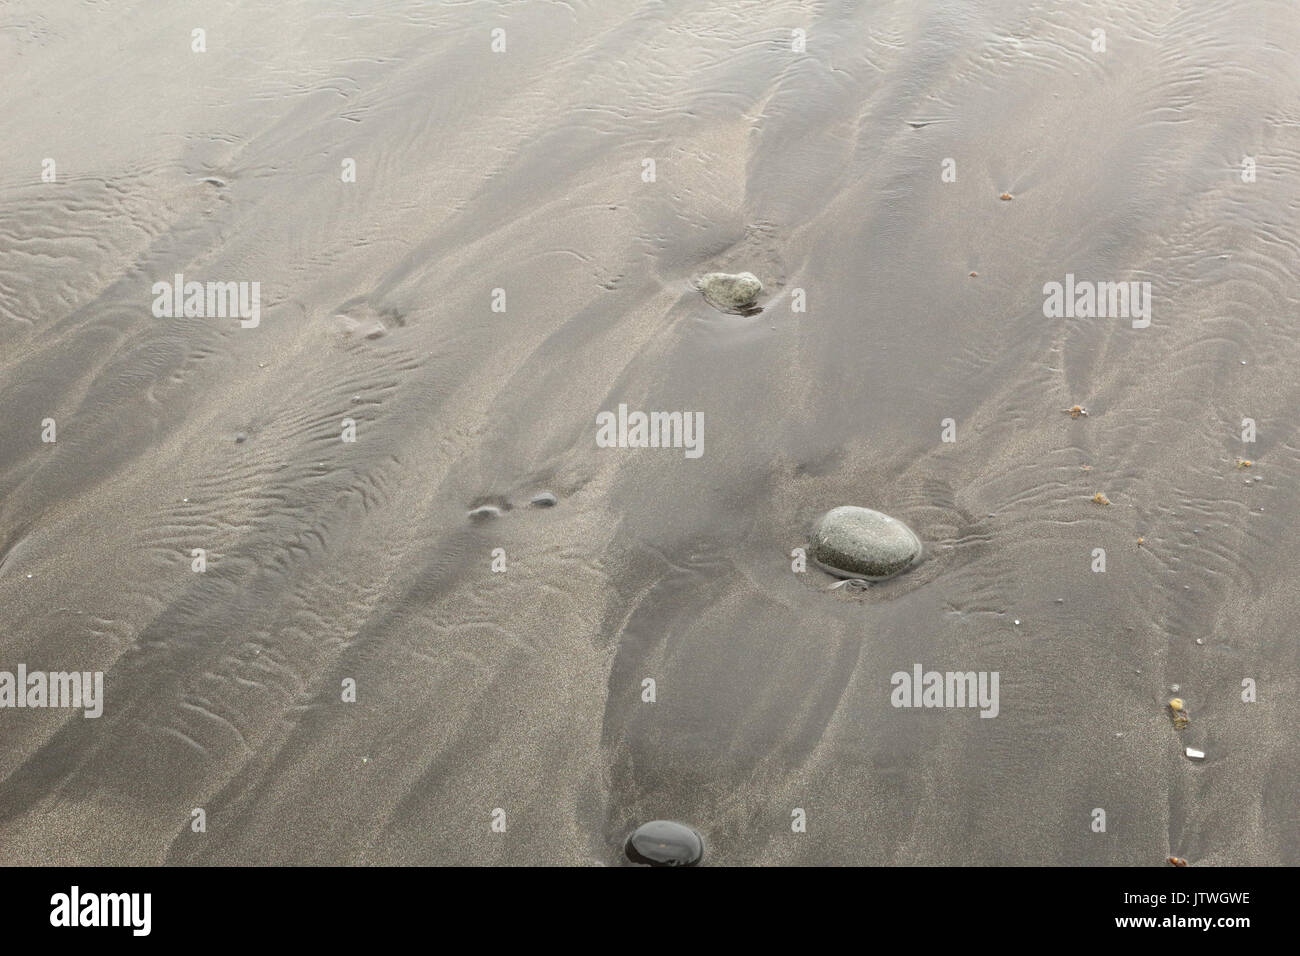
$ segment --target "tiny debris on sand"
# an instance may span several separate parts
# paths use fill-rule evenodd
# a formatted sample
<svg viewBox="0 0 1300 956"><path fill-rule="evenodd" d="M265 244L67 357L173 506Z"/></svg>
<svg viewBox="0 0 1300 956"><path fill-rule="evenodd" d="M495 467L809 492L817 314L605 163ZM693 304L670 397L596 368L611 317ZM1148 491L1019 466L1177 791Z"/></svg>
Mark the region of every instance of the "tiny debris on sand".
<svg viewBox="0 0 1300 956"><path fill-rule="evenodd" d="M1181 698L1174 698L1169 701L1168 705L1172 718L1175 729L1182 730L1188 726L1190 718L1184 702Z"/></svg>

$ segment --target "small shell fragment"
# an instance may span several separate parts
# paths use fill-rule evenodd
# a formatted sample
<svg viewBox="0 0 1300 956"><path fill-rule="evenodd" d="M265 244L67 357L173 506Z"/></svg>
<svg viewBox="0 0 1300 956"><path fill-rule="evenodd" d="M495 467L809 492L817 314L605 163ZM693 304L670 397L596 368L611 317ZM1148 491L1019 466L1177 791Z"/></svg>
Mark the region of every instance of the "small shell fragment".
<svg viewBox="0 0 1300 956"><path fill-rule="evenodd" d="M1185 753L1188 758L1195 760L1203 760L1206 756L1204 752L1195 748L1187 747L1185 749Z"/></svg>
<svg viewBox="0 0 1300 956"><path fill-rule="evenodd" d="M865 579L857 578L847 578L823 588L824 591L831 591L843 588L854 591L866 591L870 586L870 582Z"/></svg>
<svg viewBox="0 0 1300 956"><path fill-rule="evenodd" d="M1239 468L1249 468L1253 466L1253 461L1241 458L1237 458L1236 463Z"/></svg>
<svg viewBox="0 0 1300 956"><path fill-rule="evenodd" d="M1181 698L1174 698L1169 701L1168 706L1171 712L1172 719L1175 729L1181 730L1187 727L1190 721L1190 718L1184 702Z"/></svg>
<svg viewBox="0 0 1300 956"><path fill-rule="evenodd" d="M1186 859L1173 856L1167 857L1167 862L1171 865L1177 867L1184 867L1188 866Z"/></svg>
<svg viewBox="0 0 1300 956"><path fill-rule="evenodd" d="M1109 505L1112 503L1105 494L1101 492L1097 492L1091 499L1093 503L1104 505Z"/></svg>
<svg viewBox="0 0 1300 956"><path fill-rule="evenodd" d="M1011 201L1014 197L1009 193L1004 191L999 198L1004 201Z"/></svg>

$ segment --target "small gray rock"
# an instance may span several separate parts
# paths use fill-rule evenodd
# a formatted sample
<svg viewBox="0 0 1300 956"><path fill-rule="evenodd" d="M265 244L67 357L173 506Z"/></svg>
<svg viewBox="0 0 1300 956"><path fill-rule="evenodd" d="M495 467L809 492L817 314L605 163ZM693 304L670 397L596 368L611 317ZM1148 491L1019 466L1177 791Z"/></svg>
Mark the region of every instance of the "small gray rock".
<svg viewBox="0 0 1300 956"><path fill-rule="evenodd" d="M747 312L753 310L759 296L764 292L762 283L756 276L749 272L734 274L716 272L705 274L699 277L696 284L708 302L720 310L730 312Z"/></svg>
<svg viewBox="0 0 1300 956"><path fill-rule="evenodd" d="M247 440L247 435L242 432L237 432L234 439L236 443L242 443Z"/></svg>
<svg viewBox="0 0 1300 956"><path fill-rule="evenodd" d="M496 506L488 505L483 505L470 511L468 515L471 520L479 521L497 518L503 514L502 510Z"/></svg>
<svg viewBox="0 0 1300 956"><path fill-rule="evenodd" d="M915 533L902 522L882 513L861 507L841 506L831 510L818 522L811 539L811 555L819 566L838 577L877 580L890 577L910 567L921 555L922 545Z"/></svg>
<svg viewBox="0 0 1300 956"><path fill-rule="evenodd" d="M530 504L535 507L548 508L558 504L558 496L548 491L537 494L530 500Z"/></svg>
<svg viewBox="0 0 1300 956"><path fill-rule="evenodd" d="M696 866L704 855L704 843L699 833L686 825L672 821L657 820L643 824L629 838L625 847L626 855L631 862L645 866Z"/></svg>

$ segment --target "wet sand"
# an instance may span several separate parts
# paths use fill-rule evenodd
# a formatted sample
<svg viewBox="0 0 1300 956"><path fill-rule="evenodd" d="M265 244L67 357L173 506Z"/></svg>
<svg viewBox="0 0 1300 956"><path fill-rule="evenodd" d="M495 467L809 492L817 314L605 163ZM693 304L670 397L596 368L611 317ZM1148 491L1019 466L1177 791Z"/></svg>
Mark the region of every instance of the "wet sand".
<svg viewBox="0 0 1300 956"><path fill-rule="evenodd" d="M1296 518L1300 497L1300 17L1292 0L745 2L372 3L364 14L341 2L99 5L18 1L0 11L5 133L0 156L0 668L104 671L104 712L0 709L0 861L7 863L619 864L631 830L655 817L684 821L705 837L707 864L1133 865L1300 864ZM921 567L860 592L790 567L818 515L842 503L877 509L905 521L926 543ZM890 675L925 669L1000 673L1000 713L891 707ZM261 284L260 325L220 317L155 318L151 285L175 276ZM1151 327L1116 318L1046 318L1043 285L1066 278L1152 283ZM704 413L704 450L597 448L595 417L618 408ZM758 316L720 314L690 284L707 271L754 272L767 287ZM1193 723L1174 731L1165 701L1186 699Z"/></svg>

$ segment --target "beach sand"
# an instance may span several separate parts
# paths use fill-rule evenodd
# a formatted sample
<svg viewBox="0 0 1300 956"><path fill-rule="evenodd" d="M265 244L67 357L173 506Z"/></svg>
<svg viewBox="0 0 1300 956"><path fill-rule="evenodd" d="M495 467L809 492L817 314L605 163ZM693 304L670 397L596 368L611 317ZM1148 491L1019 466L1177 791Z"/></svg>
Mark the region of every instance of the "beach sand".
<svg viewBox="0 0 1300 956"><path fill-rule="evenodd" d="M0 862L11 864L620 864L629 832L655 818L680 820L703 834L707 864L1113 865L1300 864L1296 514L1300 499L1300 17L1293 0L730 2L291 2L55 4L18 0L0 11L5 136L0 145L0 669L103 671L103 716L68 708L0 709ZM924 564L860 592L791 566L821 513L850 503L900 518L925 541ZM597 447L596 415L619 408L703 413L703 451ZM893 707L891 674L924 670L999 673L999 710ZM1151 320L1044 316L1044 285L1076 280L1151 283ZM261 319L155 316L153 284L185 280L260 283ZM708 271L753 272L766 286L759 315L721 314L691 284ZM1193 722L1176 732L1165 702L1184 698Z"/></svg>

